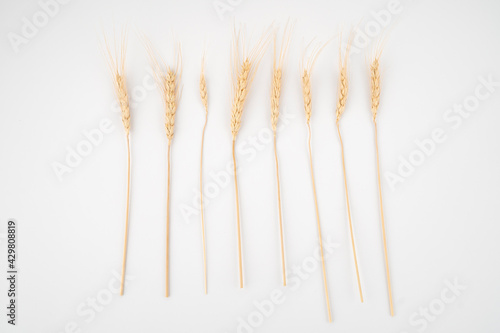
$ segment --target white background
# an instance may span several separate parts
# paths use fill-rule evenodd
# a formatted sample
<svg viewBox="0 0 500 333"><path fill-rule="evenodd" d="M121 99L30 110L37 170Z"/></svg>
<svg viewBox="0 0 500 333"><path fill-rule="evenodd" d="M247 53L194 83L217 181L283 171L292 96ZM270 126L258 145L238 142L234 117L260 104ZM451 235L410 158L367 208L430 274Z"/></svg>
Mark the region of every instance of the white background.
<svg viewBox="0 0 500 333"><path fill-rule="evenodd" d="M382 93L378 120L382 171L397 174L401 158L408 159L418 148L414 141L427 139L440 127L447 137L413 172L392 188L383 178L387 231L396 317L389 316L381 236L366 57L381 34L368 38L370 44L351 56L349 97L342 123L353 218L365 304L359 302L349 238L339 146L334 121L338 73L338 38L334 38L318 59L312 78L313 104L313 152L323 234L337 245L326 263L334 322L327 322L321 272L318 266L295 288L282 288L273 145L258 138L258 150L250 145L251 140L270 129L269 99L272 51L266 54L248 98L237 143L254 152L238 154L244 261L245 289L238 288L233 180L219 187L206 209L209 293L204 296L199 214L184 218L181 207L195 207L198 186L200 138L204 115L197 87L205 40L207 45L206 71L210 116L206 130L205 182L215 184L208 174L224 172L231 159L230 108L230 47L232 22L245 23L254 37L272 22L282 27L288 18L297 19L284 75L282 110L290 119L278 134L287 268L304 264L317 248L317 233L307 154L305 121L298 69L304 47L313 37L322 42L356 25L361 30L379 26L372 13L388 9L389 1L106 1L72 1L59 7L59 11L15 52L8 33L22 34L23 18L30 20L42 10L38 1L1 1L0 9L0 236L5 237L6 223L11 217L18 221L19 270L18 327L6 325L6 279L0 283L0 332L347 332L498 332L500 328L499 209L500 189L499 86L456 128L442 118L453 105L472 100L480 77L500 80L499 55L500 5L495 1L432 1L402 0L384 31L391 31L381 59ZM166 170L166 138L164 132L163 105L158 90L150 85L147 55L135 31L143 31L167 60L171 59L173 35L181 42L183 53L183 92L176 119L172 151L171 298L164 298ZM119 114L113 106L115 97L100 46L103 31L119 30L127 21L130 28L127 70L129 91L135 95L131 124L132 180L128 269L129 280L123 298L107 290L121 266L124 219L126 164L125 137ZM54 162L65 163L68 148L75 149L86 137L81 133L98 128L102 119L109 119L114 127L81 163L59 179L53 169ZM265 319L253 303L269 299L271 291L280 289L282 302ZM455 281L466 288L442 309L441 293L450 296L446 281ZM6 272L5 238L0 238L0 267ZM424 321L418 311L431 307L436 315ZM106 301L93 311L89 304L95 298ZM219 14L214 6L224 4L231 9ZM250 317L255 327L237 328Z"/></svg>

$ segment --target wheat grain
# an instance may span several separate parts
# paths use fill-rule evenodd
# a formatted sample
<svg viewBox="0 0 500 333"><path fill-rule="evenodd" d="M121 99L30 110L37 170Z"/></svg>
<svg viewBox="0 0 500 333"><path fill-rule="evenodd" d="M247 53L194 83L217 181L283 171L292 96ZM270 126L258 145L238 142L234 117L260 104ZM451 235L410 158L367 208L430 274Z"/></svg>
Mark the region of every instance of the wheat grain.
<svg viewBox="0 0 500 333"><path fill-rule="evenodd" d="M249 59L245 59L238 74L235 93L232 106L231 119L231 129L233 140L235 140L239 130L241 126L241 120L243 112L243 108L245 103L248 92L248 80L251 68L251 64Z"/></svg>
<svg viewBox="0 0 500 333"><path fill-rule="evenodd" d="M282 78L282 74L284 62L287 54L291 38L291 36L294 26L293 22L292 25L289 20L286 25L284 30L279 55L277 52L277 37L275 33L274 38L274 46L273 69L272 81L271 94L271 123L273 131L276 135L277 126L279 117L279 112Z"/></svg>
<svg viewBox="0 0 500 333"><path fill-rule="evenodd" d="M338 122L343 113L345 109L349 87L348 82L348 75L347 68L350 48L354 35L352 31L347 43L345 54L342 60L342 54L341 43L339 49L339 76L338 99L336 109L336 121ZM341 40L342 35L340 35Z"/></svg>
<svg viewBox="0 0 500 333"><path fill-rule="evenodd" d="M371 110L374 121L375 120L379 106L380 96L380 79L379 64L379 60L376 56L372 61L370 65L370 78L371 106Z"/></svg>
<svg viewBox="0 0 500 333"><path fill-rule="evenodd" d="M200 94L201 100L206 112L208 113L208 99L206 82L205 75L204 66L204 62L202 62L202 67L200 77L200 85L199 83Z"/></svg>
<svg viewBox="0 0 500 333"><path fill-rule="evenodd" d="M273 132L276 133L278 120L279 116L279 108L281 88L281 84L282 72L281 67L273 71L272 83L271 100L271 123Z"/></svg>
<svg viewBox="0 0 500 333"><path fill-rule="evenodd" d="M126 27L122 31L119 44L115 41L113 52L110 48L106 35L104 35L104 46L106 50L106 60L111 75L116 96L118 100L121 112L122 122L127 136L129 135L130 129L130 110L129 101L126 84L125 66L128 33Z"/></svg>
<svg viewBox="0 0 500 333"><path fill-rule="evenodd" d="M304 69L302 75L301 79L303 94L304 107L306 119L307 124L309 124L312 113L312 102L311 83L310 72L306 69Z"/></svg>
<svg viewBox="0 0 500 333"><path fill-rule="evenodd" d="M340 70L339 77L339 91L338 96L339 94L336 110L336 118L337 122L338 122L345 109L346 99L347 101L348 87L347 70L347 66L343 66Z"/></svg>
<svg viewBox="0 0 500 333"><path fill-rule="evenodd" d="M165 124L166 134L169 142L173 139L174 131L175 117L177 106L178 95L176 72L169 68L168 67L167 73L165 79L164 87L165 91L165 101L166 109Z"/></svg>
<svg viewBox="0 0 500 333"><path fill-rule="evenodd" d="M125 76L117 73L116 76L116 84L117 86L116 91L121 111L122 121L126 134L129 135L130 129L130 111L128 95L126 87L126 83Z"/></svg>
<svg viewBox="0 0 500 333"><path fill-rule="evenodd" d="M312 50L305 64L303 58L300 66L302 70L301 81L303 93L304 108L306 117L307 124L309 124L312 113L312 103L311 80L311 73L318 56L324 48L328 43L321 44L317 44Z"/></svg>
<svg viewBox="0 0 500 333"><path fill-rule="evenodd" d="M165 62L162 57L157 54L148 38L143 34L141 38L148 54L154 77L157 85L162 95L165 106L165 125L166 135L169 143L173 140L174 133L175 117L178 105L179 97L179 84L182 73L182 57L180 44L176 45L174 54L175 54L176 65L172 67L165 65Z"/></svg>

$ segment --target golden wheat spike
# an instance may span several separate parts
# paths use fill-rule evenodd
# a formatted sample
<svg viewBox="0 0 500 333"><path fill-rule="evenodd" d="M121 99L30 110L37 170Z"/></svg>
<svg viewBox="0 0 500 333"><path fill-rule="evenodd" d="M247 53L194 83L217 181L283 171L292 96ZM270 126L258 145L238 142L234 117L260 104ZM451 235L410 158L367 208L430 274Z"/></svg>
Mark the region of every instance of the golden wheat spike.
<svg viewBox="0 0 500 333"><path fill-rule="evenodd" d="M124 242L120 290L120 295L124 295L124 286L126 266L128 241L129 214L130 192L130 176L131 172L130 165L131 160L130 143L130 110L129 101L126 84L125 68L125 64L127 44L127 38L128 32L126 26L121 33L119 46L115 38L114 45L114 53L111 50L105 34L104 36L104 40L106 51L106 59L112 77L116 95L121 109L121 116L126 136L127 150L127 185L125 223Z"/></svg>
<svg viewBox="0 0 500 333"><path fill-rule="evenodd" d="M241 245L241 231L239 207L239 199L237 179L235 151L235 144L237 135L240 128L244 107L248 92L261 60L264 55L268 45L272 36L270 27L263 33L260 39L250 51L249 53L245 53L244 34L241 30L236 31L236 27L234 27L233 34L232 57L233 91L233 99L231 111L231 116L232 150L234 170L235 192L237 219L237 238L238 246L239 280L240 288L243 288L242 248Z"/></svg>
<svg viewBox="0 0 500 333"><path fill-rule="evenodd" d="M283 285L286 286L286 271L285 258L284 241L282 216L281 197L280 185L279 168L276 143L276 136L279 112L282 78L282 69L289 45L293 28L293 24L287 21L283 34L280 51L278 56L277 49L277 37L275 33L274 38L274 52L273 69L271 93L271 124L274 135L274 150L276 170L279 219L280 240L281 250L282 272Z"/></svg>
<svg viewBox="0 0 500 333"><path fill-rule="evenodd" d="M319 243L322 267L325 295L328 315L329 323L332 319L327 280L325 263L323 251L321 228L318 203L315 182L312 156L311 141L312 132L311 131L310 120L312 113L312 104L311 81L311 72L314 66L316 59L327 43L315 46L312 51L311 54L306 62L302 61L301 66L301 79L303 92L304 106L306 118L306 122L308 129L308 145L310 168L311 177L315 207Z"/></svg>
<svg viewBox="0 0 500 333"><path fill-rule="evenodd" d="M354 34L355 33L351 32L347 44L344 58L342 58L342 48L340 42L339 48L339 77L338 100L336 110L336 122L337 130L341 147L342 167L343 167L344 183L346 198L346 202L349 226L355 269L360 297L361 302L363 302L363 296L361 284L354 236L352 219L351 216L350 204L347 181L344 152L344 147L340 129L340 119L345 109L348 92L348 73L347 71L349 54L350 48ZM340 34L340 41L342 36Z"/></svg>
<svg viewBox="0 0 500 333"><path fill-rule="evenodd" d="M205 65L205 54L202 59L200 79L200 85L199 83L201 101L205 109L205 120L202 132L201 148L200 163L200 201L201 223L202 238L203 258L204 282L205 294L207 294L207 260L206 253L205 230L204 216L203 201L203 153L205 132L208 118L208 98L204 67Z"/></svg>
<svg viewBox="0 0 500 333"><path fill-rule="evenodd" d="M390 311L391 316L394 316L394 311L389 266L386 232L383 207L383 203L380 174L380 163L378 143L378 134L376 118L379 106L380 96L380 80L379 61L382 51L382 46L378 46L378 49L372 57L370 64L370 75L371 109L374 126L375 144L376 152L377 174L381 221L381 225L383 238L384 254L386 273Z"/></svg>
<svg viewBox="0 0 500 333"><path fill-rule="evenodd" d="M370 79L371 105L371 109L374 122L375 120L379 106L380 94L380 79L379 64L379 60L376 56L371 62L370 67Z"/></svg>
<svg viewBox="0 0 500 333"><path fill-rule="evenodd" d="M171 144L173 139L174 133L175 117L180 96L179 91L179 84L182 73L182 57L180 44L176 43L174 52L176 65L172 67L166 65L165 61L157 54L148 38L142 34L142 41L145 47L149 57L151 65L157 85L162 95L165 106L165 129L168 142L167 155L167 193L166 226L166 259L165 296L169 297L169 285L170 227L170 189L171 179L170 175L171 163Z"/></svg>

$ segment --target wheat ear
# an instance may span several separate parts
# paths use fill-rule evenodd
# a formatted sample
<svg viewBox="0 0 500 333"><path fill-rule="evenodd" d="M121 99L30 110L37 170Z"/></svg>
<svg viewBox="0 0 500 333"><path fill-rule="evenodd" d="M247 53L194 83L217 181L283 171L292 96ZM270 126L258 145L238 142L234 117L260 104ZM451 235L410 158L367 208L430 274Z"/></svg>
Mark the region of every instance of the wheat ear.
<svg viewBox="0 0 500 333"><path fill-rule="evenodd" d="M241 30L237 32L235 27L233 33L232 58L233 90L233 99L231 112L232 149L234 172L235 192L237 219L237 240L238 246L239 280L240 288L243 288L242 248L241 241L241 228L239 206L239 199L236 167L235 146L236 138L241 125L243 111L248 92L261 60L264 55L268 45L272 36L270 27L265 31L258 42L247 55L245 52L245 46L243 45L244 34ZM244 49L240 53L240 48Z"/></svg>
<svg viewBox="0 0 500 333"><path fill-rule="evenodd" d="M312 104L311 81L311 72L318 56L322 50L326 45L326 43L322 45L318 45L313 49L309 58L304 64L303 60L301 66L301 80L303 92L304 106L308 131L308 145L310 168L311 177L315 207L320 251L324 284L324 288L329 322L333 321L332 320L327 280L325 263L323 249L321 229L318 202L315 183L313 164L311 144L311 138L312 134L311 131L310 120L312 113Z"/></svg>
<svg viewBox="0 0 500 333"><path fill-rule="evenodd" d="M286 286L286 271L285 258L282 213L279 168L276 140L277 124L278 124L282 77L282 69L289 45L293 28L293 24L287 21L284 31L281 43L281 47L278 55L277 50L277 37L275 33L274 38L274 54L273 69L271 93L271 123L274 136L274 150L276 171L277 183L278 209L279 215L280 244L281 248L282 273L283 285Z"/></svg>
<svg viewBox="0 0 500 333"><path fill-rule="evenodd" d="M105 35L104 36L104 40L106 51L106 59L113 81L115 91L121 110L121 116L126 136L127 150L127 185L125 223L124 242L120 290L120 295L124 295L124 286L127 256L128 238L129 216L130 194L130 176L131 172L130 165L131 160L130 141L130 111L129 100L126 86L125 65L128 32L126 28L124 28L121 33L120 40L120 46L115 40L113 53Z"/></svg>
<svg viewBox="0 0 500 333"><path fill-rule="evenodd" d="M206 253L205 230L204 218L203 197L203 159L204 141L205 133L208 117L208 101L207 88L206 84L204 67L205 63L205 54L202 59L201 71L199 89L200 87L200 95L202 103L205 109L205 120L202 132L201 146L200 163L200 201L201 223L202 238L203 258L204 282L205 294L207 294L207 258Z"/></svg>
<svg viewBox="0 0 500 333"><path fill-rule="evenodd" d="M175 117L180 96L179 91L179 84L182 73L182 57L180 44L176 44L175 51L175 55L176 65L173 67L167 66L164 61L154 50L150 41L143 34L142 40L148 54L157 85L162 94L165 106L165 129L168 142L167 155L167 187L166 232L166 259L165 296L169 297L169 275L170 221L170 189L171 179L170 175L171 163L171 144L173 139L174 133Z"/></svg>
<svg viewBox="0 0 500 333"><path fill-rule="evenodd" d="M371 106L371 110L374 123L375 121L379 105L380 95L380 80L379 63L379 59L376 57L374 57L370 65L370 78Z"/></svg>
<svg viewBox="0 0 500 333"><path fill-rule="evenodd" d="M383 202L381 185L379 156L378 139L378 135L376 118L379 106L380 94L380 83L379 60L382 50L380 46L372 58L370 65L371 108L374 126L375 141L378 185L382 233L383 237L384 253L388 294L391 316L394 316L394 311L389 266L386 232L383 207Z"/></svg>
<svg viewBox="0 0 500 333"><path fill-rule="evenodd" d="M363 296L361 284L354 236L352 219L351 216L350 203L347 182L346 168L345 164L344 147L340 129L340 119L345 109L348 92L348 74L347 70L348 64L348 60L350 48L354 34L351 31L347 44L344 58L342 58L342 53L341 42L339 46L339 72L340 70L339 78L338 99L336 111L336 125L341 148L342 165L343 169L344 183L346 198L346 202L349 226L355 269L360 297L361 302L363 302Z"/></svg>

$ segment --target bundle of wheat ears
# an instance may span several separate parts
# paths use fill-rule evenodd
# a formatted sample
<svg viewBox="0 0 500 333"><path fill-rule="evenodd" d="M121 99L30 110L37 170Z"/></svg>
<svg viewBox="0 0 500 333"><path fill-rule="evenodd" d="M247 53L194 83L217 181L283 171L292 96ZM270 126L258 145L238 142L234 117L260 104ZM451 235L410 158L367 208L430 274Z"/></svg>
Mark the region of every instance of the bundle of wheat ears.
<svg viewBox="0 0 500 333"><path fill-rule="evenodd" d="M277 134L283 78L283 69L290 43L294 25L288 21L279 39L275 28L270 27L264 31L253 47L248 47L244 29L233 27L233 38L231 51L232 96L230 125L232 137L232 154L235 190L239 287L243 288L242 238L235 146L242 121L243 112L250 88L269 44L274 36L274 50L270 103L270 117L273 136L276 177L281 260L282 282L287 285L280 179L277 145ZM140 35L141 39L149 57L153 75L162 96L165 107L165 128L167 140L166 246L165 297L169 297L170 223L171 149L174 133L175 118L180 98L180 81L182 74L182 58L180 44L174 43L174 66L168 66L145 35ZM126 266L129 223L131 164L130 133L130 107L126 84L125 65L128 33L126 27L115 40L112 47L104 34L106 61L111 74L125 132L127 152L127 183L123 256L120 289L120 295L124 295L124 286ZM310 172L316 220L328 321L332 321L328 284L323 248L319 206L314 173L311 141L312 137L311 123L312 107L311 75L318 56L328 43L311 43L305 49L300 65L300 75L306 123L308 134L307 142ZM339 67L338 96L335 113L336 125L341 150L341 154L348 222L356 276L361 302L363 297L351 212L344 149L340 126L340 121L345 111L349 88L348 70L350 49L355 35L351 32L348 38L344 53L342 55L342 41L339 46ZM391 317L394 313L389 266L380 174L380 164L377 125L377 119L380 97L380 79L379 62L383 47L379 45L371 56L369 67L370 79L371 109L374 128L379 202L389 303ZM205 55L203 53L199 83L200 98L204 109L205 118L201 134L200 165L199 175L204 291L208 294L203 183L203 167L205 134L208 118L208 96L205 75Z"/></svg>
<svg viewBox="0 0 500 333"><path fill-rule="evenodd" d="M149 56L155 80L162 95L165 106L165 129L168 142L167 155L167 188L166 221L166 261L165 292L165 296L169 297L169 261L170 255L169 251L170 245L170 189L171 178L170 174L171 164L171 146L174 134L175 117L180 96L179 91L179 83L182 72L182 60L180 44L176 43L174 48L175 66L167 66L163 59L154 50L150 41L144 36L142 36L143 43Z"/></svg>
<svg viewBox="0 0 500 333"><path fill-rule="evenodd" d="M115 38L113 50L112 51L105 35L104 38L107 64L111 74L117 99L121 110L121 116L126 136L127 152L127 183L126 202L125 225L124 243L120 289L120 295L124 295L124 287L126 264L128 240L129 213L130 193L130 164L131 160L130 143L130 110L129 101L126 84L125 67L128 34L126 28L122 30L119 43Z"/></svg>

